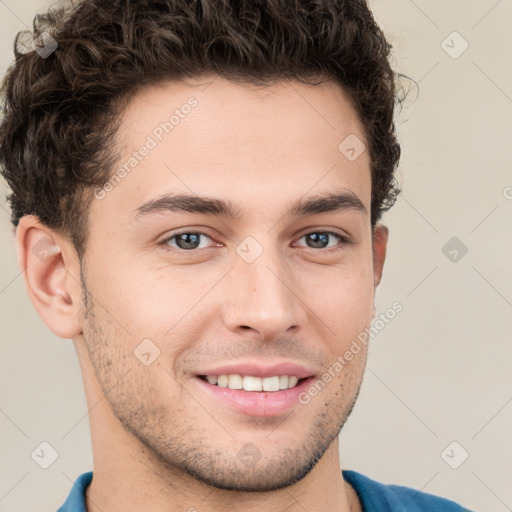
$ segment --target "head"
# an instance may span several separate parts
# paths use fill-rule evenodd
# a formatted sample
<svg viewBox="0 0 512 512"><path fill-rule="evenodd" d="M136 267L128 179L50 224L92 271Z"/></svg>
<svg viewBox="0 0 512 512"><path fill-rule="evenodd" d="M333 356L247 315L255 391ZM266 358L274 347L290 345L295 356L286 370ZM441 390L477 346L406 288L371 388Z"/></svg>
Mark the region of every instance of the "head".
<svg viewBox="0 0 512 512"><path fill-rule="evenodd" d="M49 56L19 50L3 85L5 111L0 130L0 164L12 193L9 198L27 290L42 319L55 334L75 341L83 372L96 382L118 423L160 464L183 471L201 481L224 489L267 490L290 485L309 473L337 436L357 399L366 360L366 347L321 390L319 398L303 404L296 402L284 411L263 400L251 409L223 401L203 377L220 372L220 366L246 364L246 373L276 364L299 365L311 384L320 378L371 322L375 289L381 279L388 233L379 220L399 193L394 178L400 155L393 119L396 100L395 76L389 64L390 48L364 0L312 1L119 1L85 0L70 10L60 9L35 19L35 36L46 31L59 45ZM258 454L248 465L243 450ZM275 372L293 373L294 368L276 367Z"/></svg>

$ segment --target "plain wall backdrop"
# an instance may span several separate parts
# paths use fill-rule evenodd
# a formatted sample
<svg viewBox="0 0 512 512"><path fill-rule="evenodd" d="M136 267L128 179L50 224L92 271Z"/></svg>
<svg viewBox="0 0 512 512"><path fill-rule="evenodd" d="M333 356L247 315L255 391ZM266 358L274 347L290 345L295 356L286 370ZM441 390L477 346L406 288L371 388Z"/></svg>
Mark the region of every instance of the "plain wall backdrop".
<svg viewBox="0 0 512 512"><path fill-rule="evenodd" d="M341 435L341 467L356 470L383 482L409 486L453 499L476 511L512 512L512 336L512 176L511 165L512 129L512 0L371 0L370 5L393 47L393 67L417 82L402 82L410 91L404 108L397 112L397 127L403 152L398 177L404 191L393 208L383 218L391 233L383 278L376 298L377 316L398 300L404 308L371 339L368 364L359 399ZM77 475L92 468L90 433L81 377L72 342L55 337L41 321L27 295L17 261L4 184L1 180L0 224L1 251L0 290L0 512L54 512L65 499ZM48 0L0 0L1 74L13 60L12 46L16 31L31 27L33 14L45 10ZM47 469L42 469L30 455L45 440L58 451L58 459Z"/></svg>

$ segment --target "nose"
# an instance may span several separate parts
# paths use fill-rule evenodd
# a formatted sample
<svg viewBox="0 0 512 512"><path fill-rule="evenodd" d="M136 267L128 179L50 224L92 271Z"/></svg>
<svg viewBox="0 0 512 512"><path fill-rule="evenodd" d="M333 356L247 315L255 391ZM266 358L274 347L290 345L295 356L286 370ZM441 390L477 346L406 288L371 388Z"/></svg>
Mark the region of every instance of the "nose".
<svg viewBox="0 0 512 512"><path fill-rule="evenodd" d="M256 260L250 263L235 255L234 267L229 274L229 279L226 285L227 295L224 312L224 321L227 328L234 332L250 329L258 332L263 341L271 341L277 339L291 329L303 326L306 320L304 298L288 264L280 258L277 252L266 248Z"/></svg>

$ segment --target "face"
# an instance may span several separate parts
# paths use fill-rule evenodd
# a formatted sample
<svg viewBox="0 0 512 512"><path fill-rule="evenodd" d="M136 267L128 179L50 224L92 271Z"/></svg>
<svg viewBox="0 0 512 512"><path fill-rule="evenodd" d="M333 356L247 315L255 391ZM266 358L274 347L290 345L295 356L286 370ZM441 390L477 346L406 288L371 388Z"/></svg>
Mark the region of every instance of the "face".
<svg viewBox="0 0 512 512"><path fill-rule="evenodd" d="M97 380L116 417L160 462L220 488L250 491L275 489L294 483L307 474L336 438L357 397L366 360L365 346L343 369L333 370L333 366L372 320L375 281L381 278L379 264L373 261L370 217L371 183L369 159L365 150L354 160L337 147L349 136L365 141L355 114L339 86L332 83L314 87L284 81L265 89L220 79L168 84L143 89L130 101L117 136L123 170L106 187L97 190L90 210L88 246L82 269L84 309L83 337ZM307 391L331 368L331 377L306 404Z"/></svg>

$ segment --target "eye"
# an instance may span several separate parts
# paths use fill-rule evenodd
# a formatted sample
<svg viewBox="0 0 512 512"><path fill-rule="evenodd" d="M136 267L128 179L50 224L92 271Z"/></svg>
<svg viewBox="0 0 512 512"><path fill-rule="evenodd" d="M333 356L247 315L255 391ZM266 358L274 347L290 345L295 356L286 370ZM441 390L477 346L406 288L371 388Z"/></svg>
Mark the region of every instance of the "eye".
<svg viewBox="0 0 512 512"><path fill-rule="evenodd" d="M206 239L213 240L208 235L202 232L194 232L188 231L186 232L176 233L163 240L160 245L173 248L183 252L192 252L197 249L202 249L210 247L202 242ZM320 249L328 251L342 249L343 245L351 243L349 239L335 232L327 231L312 231L302 236L299 240L306 239L306 247L312 249Z"/></svg>
<svg viewBox="0 0 512 512"><path fill-rule="evenodd" d="M205 248L205 246L201 244L201 238L207 238L211 240L209 236L204 233L200 232L181 232L183 233L178 233L171 236L162 241L160 245L165 245L173 247L183 251L192 251L190 250ZM176 245L171 244L175 240Z"/></svg>
<svg viewBox="0 0 512 512"><path fill-rule="evenodd" d="M336 245L340 245L339 250L343 244L348 244L349 240L345 237L337 233L328 231L314 231L306 234L302 236L299 240L305 239L307 244L308 248L319 249L327 249L329 250L336 247ZM336 243L329 245L329 237L332 241L332 237L334 237Z"/></svg>

